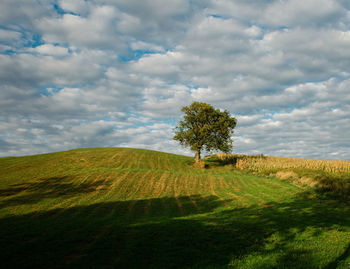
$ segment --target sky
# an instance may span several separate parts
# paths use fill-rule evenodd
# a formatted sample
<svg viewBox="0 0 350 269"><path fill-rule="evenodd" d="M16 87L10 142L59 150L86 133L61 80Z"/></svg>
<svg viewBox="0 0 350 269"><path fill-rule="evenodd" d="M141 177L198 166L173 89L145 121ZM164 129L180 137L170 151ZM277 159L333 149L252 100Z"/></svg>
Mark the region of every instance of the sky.
<svg viewBox="0 0 350 269"><path fill-rule="evenodd" d="M238 121L233 137L235 153L322 159L350 159L350 1L346 0L136 0L59 0L55 1L37 0L0 0L0 156L21 156L87 147L126 147L143 148L188 155L194 154L173 140L174 128L182 118L181 107L189 105L194 101L206 102L217 108L228 110Z"/></svg>

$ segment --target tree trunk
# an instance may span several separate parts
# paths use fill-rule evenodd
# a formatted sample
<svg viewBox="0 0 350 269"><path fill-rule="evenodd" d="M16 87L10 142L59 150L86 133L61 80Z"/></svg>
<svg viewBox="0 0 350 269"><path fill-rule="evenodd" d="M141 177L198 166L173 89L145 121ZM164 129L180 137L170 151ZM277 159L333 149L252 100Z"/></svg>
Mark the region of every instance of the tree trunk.
<svg viewBox="0 0 350 269"><path fill-rule="evenodd" d="M200 154L200 150L197 150L195 156L195 161L196 163L200 162L200 157L201 159Z"/></svg>

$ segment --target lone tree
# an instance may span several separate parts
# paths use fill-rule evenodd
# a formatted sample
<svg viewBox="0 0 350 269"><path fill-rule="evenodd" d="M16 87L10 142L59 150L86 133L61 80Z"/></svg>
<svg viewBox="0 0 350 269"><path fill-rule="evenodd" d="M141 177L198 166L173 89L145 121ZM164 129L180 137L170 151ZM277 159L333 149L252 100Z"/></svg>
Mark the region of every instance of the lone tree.
<svg viewBox="0 0 350 269"><path fill-rule="evenodd" d="M195 151L195 162L198 163L201 157L201 151L206 148L207 151L218 150L225 152L230 152L232 149L232 142L231 135L236 125L237 121L234 117L231 117L230 113L226 110L222 112L208 104L200 102L194 102L189 106L182 107L181 111L185 113L184 117L175 128L175 135L173 139L179 141L182 146L189 147L193 151Z"/></svg>

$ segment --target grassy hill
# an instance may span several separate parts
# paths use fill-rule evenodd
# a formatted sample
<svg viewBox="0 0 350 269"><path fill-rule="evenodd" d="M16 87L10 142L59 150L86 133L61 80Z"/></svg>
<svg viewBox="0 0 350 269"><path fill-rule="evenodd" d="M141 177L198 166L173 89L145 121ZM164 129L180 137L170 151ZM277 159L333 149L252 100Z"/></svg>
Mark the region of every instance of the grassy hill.
<svg viewBox="0 0 350 269"><path fill-rule="evenodd" d="M119 148L83 149L25 157L0 158L0 268L60 268L64 267L79 268L350 268L350 207L348 203L320 197L310 190L279 179L248 174L228 166L211 165L207 170L192 167L192 158L147 150Z"/></svg>

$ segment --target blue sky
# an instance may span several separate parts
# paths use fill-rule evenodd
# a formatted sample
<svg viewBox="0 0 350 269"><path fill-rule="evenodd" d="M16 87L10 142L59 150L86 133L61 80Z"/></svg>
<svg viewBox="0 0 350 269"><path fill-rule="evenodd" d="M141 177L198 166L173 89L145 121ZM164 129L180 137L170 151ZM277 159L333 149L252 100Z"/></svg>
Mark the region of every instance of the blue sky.
<svg viewBox="0 0 350 269"><path fill-rule="evenodd" d="M350 159L350 26L350 5L348 0L267 0L263 1L245 0L147 0L143 1L121 0L88 1L83 0L5 0L0 3L0 156L14 156L59 151L83 147L123 146L145 148L183 154L193 154L172 140L174 127L181 118L181 107L196 101L207 102L218 108L229 110L238 120L234 138L234 151L239 153L324 159Z"/></svg>

